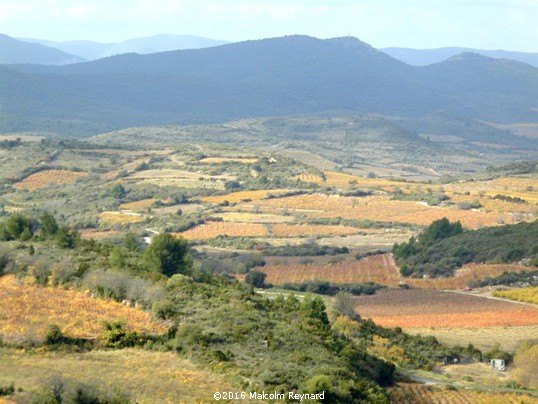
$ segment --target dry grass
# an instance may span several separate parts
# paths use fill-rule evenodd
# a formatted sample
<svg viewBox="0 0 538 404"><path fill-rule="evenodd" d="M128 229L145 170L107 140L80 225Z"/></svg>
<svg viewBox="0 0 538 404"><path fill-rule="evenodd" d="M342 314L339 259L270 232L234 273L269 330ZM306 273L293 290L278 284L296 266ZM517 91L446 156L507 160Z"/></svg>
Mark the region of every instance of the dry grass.
<svg viewBox="0 0 538 404"><path fill-rule="evenodd" d="M43 338L48 325L57 324L66 335L77 337L96 337L101 335L103 329L102 322L125 320L129 328L153 333L165 331L165 327L158 323L153 322L149 313L133 308L124 306L112 300L94 299L84 293L77 291L35 286L17 279L13 276L5 276L0 278L0 300L2 304L2 311L0 315L0 334L4 340L8 341L34 340Z"/></svg>
<svg viewBox="0 0 538 404"><path fill-rule="evenodd" d="M268 235L267 228L263 224L253 223L220 222L219 222L209 222L188 230L181 233L176 234L188 240L203 240L225 235L232 237L264 237Z"/></svg>
<svg viewBox="0 0 538 404"><path fill-rule="evenodd" d="M510 352L514 352L521 341L536 339L538 332L538 325L532 325L528 326L521 326L481 327L466 327L462 328L446 327L404 328L405 331L412 334L419 334L425 336L434 336L442 343L452 346L459 345L465 346L470 343L482 350L486 351L492 348L497 344L504 350Z"/></svg>
<svg viewBox="0 0 538 404"><path fill-rule="evenodd" d="M80 229L79 233L82 239L96 239L96 240L109 237L118 235L120 233L116 231L101 231L93 229Z"/></svg>
<svg viewBox="0 0 538 404"><path fill-rule="evenodd" d="M225 189L225 185L224 181L218 180L199 179L179 178L152 178L141 181L142 184L152 184L163 187L167 186L183 188L192 189L206 189L223 191Z"/></svg>
<svg viewBox="0 0 538 404"><path fill-rule="evenodd" d="M116 212L108 211L100 214L99 217L101 221L112 225L117 224L124 225L134 223L138 223L144 221L145 217L139 214L134 213L130 212Z"/></svg>
<svg viewBox="0 0 538 404"><path fill-rule="evenodd" d="M66 170L44 170L31 175L19 182L13 185L14 188L32 190L44 188L54 185L61 185L73 183L78 179L89 175L85 172L77 172Z"/></svg>
<svg viewBox="0 0 538 404"><path fill-rule="evenodd" d="M157 200L158 199L152 198L148 198L150 199L145 199L137 201L132 202L124 203L120 205L120 209L129 210L143 210L151 207Z"/></svg>
<svg viewBox="0 0 538 404"><path fill-rule="evenodd" d="M144 404L157 403L201 403L212 402L213 392L234 390L224 377L207 369L202 369L170 352L159 352L131 349L108 351L96 351L80 354L52 353L28 353L0 348L0 385L14 383L16 387L21 387L26 392L42 388L43 382L53 376L59 376L63 379L94 386L99 390L117 388L129 395L130 401ZM25 395L31 403L28 393L17 393L14 398L19 402L24 402Z"/></svg>
<svg viewBox="0 0 538 404"><path fill-rule="evenodd" d="M249 164L255 163L259 160L256 158L241 158L221 157L208 157L200 160L198 161L202 163L213 164L220 164L226 162L234 162L238 163Z"/></svg>

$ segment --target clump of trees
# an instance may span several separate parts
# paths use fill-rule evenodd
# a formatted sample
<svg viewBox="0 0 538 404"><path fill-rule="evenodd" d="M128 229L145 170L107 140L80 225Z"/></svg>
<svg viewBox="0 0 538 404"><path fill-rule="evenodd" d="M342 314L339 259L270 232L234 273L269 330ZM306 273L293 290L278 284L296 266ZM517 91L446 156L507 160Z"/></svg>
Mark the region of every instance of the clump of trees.
<svg viewBox="0 0 538 404"><path fill-rule="evenodd" d="M528 257L531 265L535 265L538 261L534 259L538 254L536 246L536 236L538 232L538 220L531 223L522 223L465 231L459 222L451 223L445 218L434 222L423 231L417 238L411 237L407 243L395 244L393 248L394 255L403 275L417 277L425 275L430 276L452 276L454 270L469 262L486 263L516 263Z"/></svg>

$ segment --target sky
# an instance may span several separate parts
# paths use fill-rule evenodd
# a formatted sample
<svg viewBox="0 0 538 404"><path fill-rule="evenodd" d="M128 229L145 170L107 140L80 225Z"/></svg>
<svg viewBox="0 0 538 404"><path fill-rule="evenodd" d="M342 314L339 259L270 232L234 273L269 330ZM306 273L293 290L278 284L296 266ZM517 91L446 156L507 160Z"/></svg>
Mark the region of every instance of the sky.
<svg viewBox="0 0 538 404"><path fill-rule="evenodd" d="M0 32L13 37L43 39L58 41L89 40L108 43L161 34L189 34L208 38L235 41L301 34L324 38L352 35L377 48L392 47L408 47L421 49L454 46L482 49L499 49L528 52L538 52L538 0L296 0L74 0L0 0Z"/></svg>

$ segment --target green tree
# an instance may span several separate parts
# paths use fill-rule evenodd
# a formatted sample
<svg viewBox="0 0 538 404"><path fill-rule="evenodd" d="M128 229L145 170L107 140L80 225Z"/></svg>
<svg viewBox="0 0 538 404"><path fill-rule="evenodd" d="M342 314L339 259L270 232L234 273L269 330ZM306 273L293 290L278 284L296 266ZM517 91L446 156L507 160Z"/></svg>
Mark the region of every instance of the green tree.
<svg viewBox="0 0 538 404"><path fill-rule="evenodd" d="M144 253L143 260L147 269L154 272L159 272L169 277L175 274L185 274L190 275L192 272L192 259L189 253L189 249L186 240L174 236L168 233L161 233L153 238L151 243Z"/></svg>
<svg viewBox="0 0 538 404"><path fill-rule="evenodd" d="M248 273L245 277L245 283L246 283L254 287L261 288L265 287L266 285L265 283L266 275L264 272L258 271L255 270Z"/></svg>
<svg viewBox="0 0 538 404"><path fill-rule="evenodd" d="M109 263L112 269L121 269L125 267L126 263L126 262L122 249L119 247L114 247L109 257Z"/></svg>
<svg viewBox="0 0 538 404"><path fill-rule="evenodd" d="M61 226L58 230L55 236L56 242L59 247L64 248L75 248L79 238L79 233L74 230L69 230L69 228L65 226Z"/></svg>
<svg viewBox="0 0 538 404"><path fill-rule="evenodd" d="M4 237L6 237L6 240L16 240L22 237L26 240L31 239L33 225L31 220L27 217L21 214L14 214L9 217L5 225L5 231L2 232ZM30 235L30 237L27 236Z"/></svg>
<svg viewBox="0 0 538 404"><path fill-rule="evenodd" d="M41 214L39 220L41 225L40 238L44 239L55 236L59 229L58 223L53 215L46 211Z"/></svg>
<svg viewBox="0 0 538 404"><path fill-rule="evenodd" d="M124 247L131 251L135 251L139 250L139 246L136 237L133 233L129 232L125 235L124 240Z"/></svg>
<svg viewBox="0 0 538 404"><path fill-rule="evenodd" d="M111 192L113 197L117 199L121 199L125 197L126 193L125 189L122 185L118 183L113 186Z"/></svg>

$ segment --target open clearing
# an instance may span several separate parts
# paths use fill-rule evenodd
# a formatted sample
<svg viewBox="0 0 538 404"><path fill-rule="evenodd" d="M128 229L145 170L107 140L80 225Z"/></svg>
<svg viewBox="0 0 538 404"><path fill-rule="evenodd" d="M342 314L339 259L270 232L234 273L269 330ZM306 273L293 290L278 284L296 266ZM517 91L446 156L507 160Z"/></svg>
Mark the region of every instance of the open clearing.
<svg viewBox="0 0 538 404"><path fill-rule="evenodd" d="M514 352L521 341L537 339L538 333L538 325L532 325L528 326L521 326L481 327L467 327L463 328L445 327L404 328L405 331L411 334L419 334L425 336L433 335L441 342L451 346L460 345L465 345L469 343L482 350L488 350L492 348L497 344L504 350L510 352Z"/></svg>
<svg viewBox="0 0 538 404"><path fill-rule="evenodd" d="M32 402L26 393L43 387L44 383L52 377L58 376L65 380L87 384L101 390L116 388L128 394L131 402L146 403L210 402L214 391L230 391L231 386L219 375L193 365L190 361L179 358L176 354L135 349L130 349L103 351L94 351L80 354L58 353L28 353L0 347L0 386L7 386L13 383L17 388L21 387L25 392L14 395L15 402Z"/></svg>

